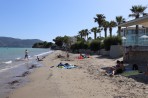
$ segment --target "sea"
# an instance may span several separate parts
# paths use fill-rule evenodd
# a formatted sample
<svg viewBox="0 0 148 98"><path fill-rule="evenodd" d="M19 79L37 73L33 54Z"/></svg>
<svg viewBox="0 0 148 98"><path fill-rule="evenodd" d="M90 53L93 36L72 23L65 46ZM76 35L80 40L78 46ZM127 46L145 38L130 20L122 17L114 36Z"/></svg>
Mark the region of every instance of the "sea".
<svg viewBox="0 0 148 98"><path fill-rule="evenodd" d="M36 48L9 48L3 47L5 48L0 48L0 98L6 98L8 94L11 91L23 84L24 84L29 81L26 77L16 77L21 75L25 72L29 72L34 71L29 69L30 66L34 65L38 67L44 66L43 65L35 59L37 59L37 55L40 59L47 57L46 56L52 53L53 51L49 49ZM29 60L24 59L25 55L25 50L27 49L28 53ZM16 83L15 85L9 85L14 81L19 81L19 84ZM21 81L21 85L20 83Z"/></svg>

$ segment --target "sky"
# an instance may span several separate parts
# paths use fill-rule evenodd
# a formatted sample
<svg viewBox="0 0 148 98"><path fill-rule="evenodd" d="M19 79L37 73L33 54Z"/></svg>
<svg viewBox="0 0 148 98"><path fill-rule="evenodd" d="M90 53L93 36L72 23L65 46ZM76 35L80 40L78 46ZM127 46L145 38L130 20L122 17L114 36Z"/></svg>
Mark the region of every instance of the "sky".
<svg viewBox="0 0 148 98"><path fill-rule="evenodd" d="M55 37L67 35L68 36L73 36L77 35L80 30L85 29L90 29L94 27L98 26L98 24L94 22L94 17L96 17L96 14L103 14L106 16L106 20L110 21L115 19L116 16L123 16L126 20L127 21L133 19L128 17L128 15L132 13L131 12L130 10L133 5L141 5L146 6L148 7L148 1L146 0L0 0L0 36L10 37L24 39L40 39L44 41L52 41ZM114 28L113 31L113 35L116 35L117 29L118 28ZM101 35L104 36L104 32L102 31ZM148 8L144 11L148 13ZM93 37L93 33L89 36Z"/></svg>

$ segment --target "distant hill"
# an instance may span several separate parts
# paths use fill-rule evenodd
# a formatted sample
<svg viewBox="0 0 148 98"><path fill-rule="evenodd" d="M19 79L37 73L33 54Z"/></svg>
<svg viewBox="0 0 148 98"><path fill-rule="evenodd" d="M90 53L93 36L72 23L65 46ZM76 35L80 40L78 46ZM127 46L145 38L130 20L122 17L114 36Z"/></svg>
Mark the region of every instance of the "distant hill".
<svg viewBox="0 0 148 98"><path fill-rule="evenodd" d="M0 37L0 47L32 47L34 43L41 42L43 42L41 40L37 39L22 39L7 37Z"/></svg>

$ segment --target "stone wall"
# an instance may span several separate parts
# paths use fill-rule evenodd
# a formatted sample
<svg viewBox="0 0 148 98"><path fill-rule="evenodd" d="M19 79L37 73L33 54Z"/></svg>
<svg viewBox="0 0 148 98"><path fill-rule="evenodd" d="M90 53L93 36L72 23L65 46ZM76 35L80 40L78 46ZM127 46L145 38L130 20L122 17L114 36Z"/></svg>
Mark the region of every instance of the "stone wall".
<svg viewBox="0 0 148 98"><path fill-rule="evenodd" d="M129 57L127 58L123 58L124 62L130 64L130 65L137 64L139 68L139 70L143 72L147 71L148 63L148 51L132 51L130 52L129 53Z"/></svg>
<svg viewBox="0 0 148 98"><path fill-rule="evenodd" d="M129 53L129 57L127 61L133 63L131 62L135 63L133 62L138 63L148 63L148 51L132 51L130 52Z"/></svg>

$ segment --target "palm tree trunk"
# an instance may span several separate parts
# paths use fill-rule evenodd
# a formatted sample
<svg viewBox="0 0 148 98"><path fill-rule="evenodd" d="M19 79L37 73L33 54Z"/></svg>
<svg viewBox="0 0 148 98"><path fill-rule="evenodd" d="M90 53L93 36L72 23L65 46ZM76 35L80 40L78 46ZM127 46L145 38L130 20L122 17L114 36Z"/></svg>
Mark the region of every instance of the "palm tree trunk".
<svg viewBox="0 0 148 98"><path fill-rule="evenodd" d="M121 36L121 27L119 25L118 30L118 36Z"/></svg>
<svg viewBox="0 0 148 98"><path fill-rule="evenodd" d="M94 38L96 41L96 33L94 31Z"/></svg>
<svg viewBox="0 0 148 98"><path fill-rule="evenodd" d="M105 39L107 36L107 30L108 29L104 28L105 35Z"/></svg>
<svg viewBox="0 0 148 98"><path fill-rule="evenodd" d="M81 37L82 40L82 34L80 35Z"/></svg>
<svg viewBox="0 0 148 98"><path fill-rule="evenodd" d="M135 44L138 45L138 39L139 27L140 26L136 25L136 33Z"/></svg>
<svg viewBox="0 0 148 98"><path fill-rule="evenodd" d="M110 33L110 37L112 37L112 28L109 29Z"/></svg>

